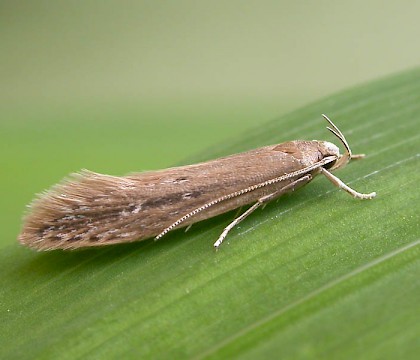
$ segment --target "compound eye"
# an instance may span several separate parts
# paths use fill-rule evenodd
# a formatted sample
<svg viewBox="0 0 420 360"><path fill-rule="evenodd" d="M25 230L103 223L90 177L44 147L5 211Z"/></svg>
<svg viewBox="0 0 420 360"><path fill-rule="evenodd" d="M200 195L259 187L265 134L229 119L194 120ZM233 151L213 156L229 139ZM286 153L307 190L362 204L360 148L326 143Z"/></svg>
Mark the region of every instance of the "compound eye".
<svg viewBox="0 0 420 360"><path fill-rule="evenodd" d="M327 169L327 170L331 168L336 164L338 159L337 160L330 162L324 165L323 168Z"/></svg>

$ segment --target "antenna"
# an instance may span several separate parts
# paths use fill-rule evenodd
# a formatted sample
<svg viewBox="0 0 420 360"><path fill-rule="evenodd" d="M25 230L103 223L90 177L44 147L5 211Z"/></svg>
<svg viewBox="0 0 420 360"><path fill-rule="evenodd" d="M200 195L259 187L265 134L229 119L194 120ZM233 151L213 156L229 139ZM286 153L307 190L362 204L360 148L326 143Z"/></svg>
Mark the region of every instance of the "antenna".
<svg viewBox="0 0 420 360"><path fill-rule="evenodd" d="M336 163L333 167L333 169L339 168L345 165L352 157L353 156L349 145L343 134L335 124L324 114L322 114L322 115L327 122L331 125L331 128L329 127L326 128L335 135L341 142L345 148L345 154L340 156L340 157Z"/></svg>

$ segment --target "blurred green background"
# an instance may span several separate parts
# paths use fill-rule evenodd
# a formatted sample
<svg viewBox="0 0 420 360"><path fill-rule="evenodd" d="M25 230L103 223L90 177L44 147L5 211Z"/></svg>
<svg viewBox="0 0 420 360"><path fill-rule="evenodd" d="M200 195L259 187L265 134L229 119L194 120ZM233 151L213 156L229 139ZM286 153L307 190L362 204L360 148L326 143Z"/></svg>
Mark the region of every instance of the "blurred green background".
<svg viewBox="0 0 420 360"><path fill-rule="evenodd" d="M191 155L224 142L283 113L328 94L364 81L418 65L420 57L418 16L420 3L412 1L389 2L377 1L338 2L334 1L216 1L208 2L186 1L1 1L0 6L0 143L1 195L0 200L2 237L0 246L13 245L25 204L30 201L34 193L45 189L68 173L83 168L117 174L138 170L162 168L182 161Z"/></svg>
<svg viewBox="0 0 420 360"><path fill-rule="evenodd" d="M0 315L5 317L0 343L5 355L26 356L30 352L44 358L105 357L122 349L136 359L138 348L151 358L163 358L168 348L181 358L224 343L220 340L256 326L257 339L249 344L261 344L259 321L276 313L279 308L293 306L330 285L337 295L320 302L324 317L304 307L276 320L297 329L290 342L277 322L275 342L292 351L298 341L313 342L315 350L333 351L351 358L369 348L371 356L399 353L398 340L407 353L415 353L416 268L410 265L419 256L406 250L418 247L417 195L409 190L416 184L418 122L419 70L334 96L280 119L281 129L272 119L341 90L420 65L419 28L420 1L371 1L210 1L0 1L0 250L1 274ZM84 168L110 174L161 168L228 152L229 144L236 150L278 139L316 134L330 141L319 113L329 113L359 151L366 151L371 157L342 172L362 191L379 191L375 202L342 206L342 198L326 180L283 201L285 208L272 205L244 227L247 236L213 257L211 245L228 216L193 228L188 234L175 233L168 242L150 242L81 252L37 254L18 245L16 239L25 207L36 193L48 188L69 173ZM296 241L295 223L312 230L310 219L322 224L330 220L335 226L324 235L322 226ZM334 284L361 270L365 280L356 277L351 299ZM394 251L403 253L379 271L373 266ZM330 349L316 339L328 333ZM302 348L302 359L314 354L313 348ZM309 203L321 210L315 216L313 207L300 205ZM319 117L319 123L302 121ZM345 298L349 306L336 305ZM380 222L388 215L386 227ZM372 265L371 274L363 270ZM315 325L304 325L312 319Z"/></svg>

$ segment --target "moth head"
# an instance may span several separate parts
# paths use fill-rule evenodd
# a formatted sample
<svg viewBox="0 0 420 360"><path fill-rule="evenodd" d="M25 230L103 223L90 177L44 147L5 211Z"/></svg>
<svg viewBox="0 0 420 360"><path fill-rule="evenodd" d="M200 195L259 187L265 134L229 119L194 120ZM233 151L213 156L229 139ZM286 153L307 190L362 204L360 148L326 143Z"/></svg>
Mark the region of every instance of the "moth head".
<svg viewBox="0 0 420 360"><path fill-rule="evenodd" d="M330 170L334 170L345 166L349 162L352 157L352 153L347 141L342 133L338 128L326 115L322 114L325 119L331 126L326 128L333 133L341 142L345 149L344 154L340 154L339 149L336 145L328 142L324 142L324 145L329 152L330 156L336 156L337 160L333 162L331 167L329 167Z"/></svg>

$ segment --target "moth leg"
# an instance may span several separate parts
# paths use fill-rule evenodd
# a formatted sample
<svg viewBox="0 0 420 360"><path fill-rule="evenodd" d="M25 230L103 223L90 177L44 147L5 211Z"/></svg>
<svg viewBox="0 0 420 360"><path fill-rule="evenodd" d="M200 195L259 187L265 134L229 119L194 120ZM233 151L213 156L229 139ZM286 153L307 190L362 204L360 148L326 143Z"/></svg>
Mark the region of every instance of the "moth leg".
<svg viewBox="0 0 420 360"><path fill-rule="evenodd" d="M376 196L376 192L374 192L367 194L360 193L351 188L342 181L327 170L321 167L321 171L333 184L341 189L342 189L354 197L360 199L371 199Z"/></svg>
<svg viewBox="0 0 420 360"><path fill-rule="evenodd" d="M367 155L363 154L352 154L351 157L352 161L353 159L356 160L362 159Z"/></svg>
<svg viewBox="0 0 420 360"><path fill-rule="evenodd" d="M232 228L234 227L238 224L263 204L262 199L259 199L255 204L246 211L240 216L233 220L224 230L221 234L218 239L214 244L215 249L217 250L222 243L224 239Z"/></svg>
<svg viewBox="0 0 420 360"><path fill-rule="evenodd" d="M271 194L265 196L261 198L252 206L248 209L241 215L232 221L224 230L221 234L218 239L214 244L215 249L218 249L229 232L229 231L242 221L258 208L263 205L274 199L279 197L289 191L294 191L298 187L303 185L310 181L313 177L309 174L307 174Z"/></svg>

